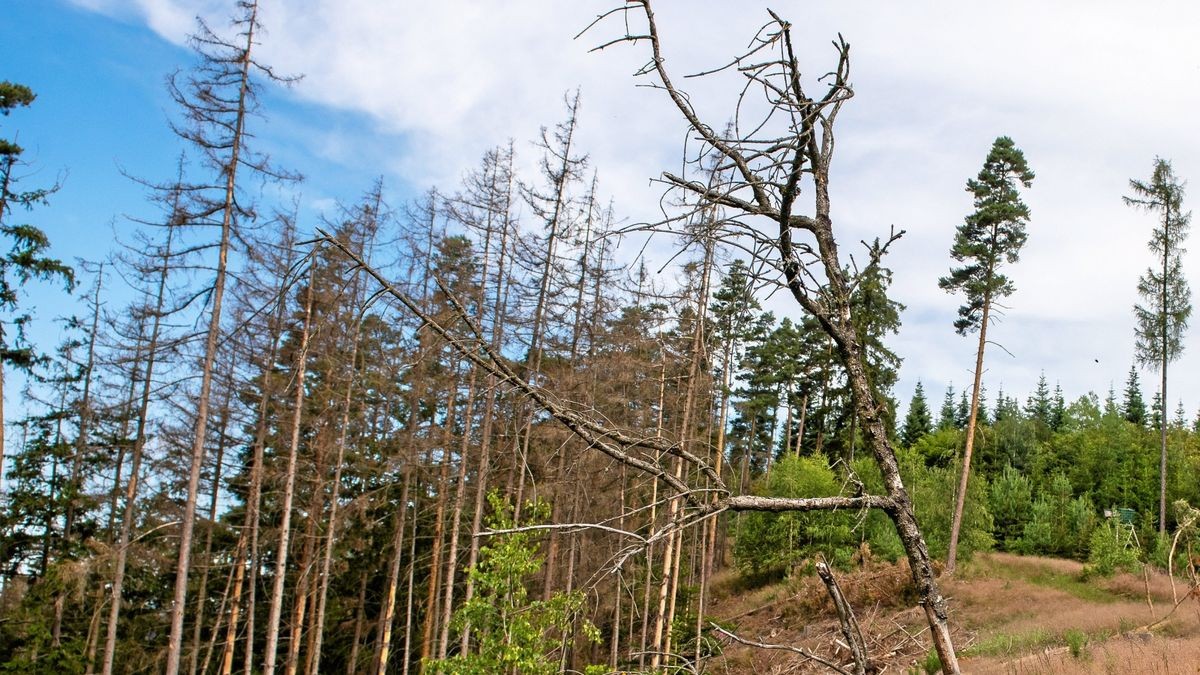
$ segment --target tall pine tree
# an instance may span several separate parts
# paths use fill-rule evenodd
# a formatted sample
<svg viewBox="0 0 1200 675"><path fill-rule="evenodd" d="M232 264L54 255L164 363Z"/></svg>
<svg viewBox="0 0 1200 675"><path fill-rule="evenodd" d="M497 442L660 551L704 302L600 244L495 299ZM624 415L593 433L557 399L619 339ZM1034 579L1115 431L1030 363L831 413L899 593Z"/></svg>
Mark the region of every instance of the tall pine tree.
<svg viewBox="0 0 1200 675"><path fill-rule="evenodd" d="M1146 304L1135 305L1136 358L1142 365L1153 365L1159 368L1161 378L1158 401L1167 402L1168 364L1179 358L1183 349L1182 337L1191 314L1190 291L1182 266L1183 243L1187 234L1191 214L1182 210L1184 187L1175 176L1169 161L1157 157L1150 182L1130 180L1130 188L1134 195L1123 198L1126 204L1157 214L1161 218L1153 231L1149 246L1157 261L1139 278L1138 292ZM1166 532L1167 438L1166 424L1160 423L1160 472L1159 533Z"/></svg>
<svg viewBox="0 0 1200 675"><path fill-rule="evenodd" d="M1009 137L998 137L994 143L977 178L968 181L967 190L972 193L976 210L959 226L951 250L952 257L963 265L939 280L939 286L950 293L962 292L967 300L961 307L954 327L962 336L974 331L979 332L971 407L967 429L961 476L951 530L947 561L947 572L954 572L980 396L987 331L995 302L1011 294L1016 289L1011 280L999 271L1005 263L1015 263L1027 238L1025 227L1029 219L1029 208L1021 201L1018 186L1029 187L1034 177L1022 153Z"/></svg>

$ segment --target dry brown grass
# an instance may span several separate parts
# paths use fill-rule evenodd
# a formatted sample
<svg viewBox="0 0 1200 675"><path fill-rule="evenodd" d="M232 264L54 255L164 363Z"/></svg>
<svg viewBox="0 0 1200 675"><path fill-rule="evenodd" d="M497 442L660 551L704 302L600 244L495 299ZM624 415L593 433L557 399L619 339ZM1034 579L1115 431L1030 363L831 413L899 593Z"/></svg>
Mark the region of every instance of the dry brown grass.
<svg viewBox="0 0 1200 675"><path fill-rule="evenodd" d="M1164 621L1173 604L1170 580L1162 573L1083 579L1083 564L1074 561L996 553L980 556L952 579L942 578L942 589L951 604L953 626L964 672L1029 674L1102 673L1200 673L1200 600L1189 598ZM716 616L733 618L739 634L759 641L807 648L847 663L849 657L836 644L837 628L819 580L799 579L773 585L746 595L732 594L712 608ZM924 636L924 616L920 610L900 605L912 602L906 565L872 565L867 569L841 577L841 584L851 597L874 655L893 674L920 667L929 648ZM708 670L720 673L800 673L821 671L791 653L732 646ZM1068 646L1072 640L1079 649L1076 657ZM1188 590L1177 580L1180 598Z"/></svg>

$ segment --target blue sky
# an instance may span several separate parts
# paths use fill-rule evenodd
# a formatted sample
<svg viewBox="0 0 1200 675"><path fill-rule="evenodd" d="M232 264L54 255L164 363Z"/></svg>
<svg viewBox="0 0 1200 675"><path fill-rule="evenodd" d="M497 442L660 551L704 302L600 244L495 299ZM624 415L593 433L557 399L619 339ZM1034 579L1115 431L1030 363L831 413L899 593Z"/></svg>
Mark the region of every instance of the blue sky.
<svg viewBox="0 0 1200 675"><path fill-rule="evenodd" d="M935 400L950 380L961 386L969 382L974 341L956 336L951 326L958 300L938 290L954 228L972 206L963 183L977 172L993 138L1006 133L1024 149L1038 177L1026 198L1033 212L1029 245L1010 273L1019 290L993 334L1014 356L993 349L985 379L990 392L1029 393L1042 370L1071 396L1121 386L1133 356L1132 311L1137 277L1151 261L1145 245L1152 221L1121 204L1130 177L1146 178L1155 155L1169 156L1184 179L1200 176L1200 136L1194 131L1194 111L1200 108L1200 9L1186 2L1123 2L850 3L824 1L775 3L774 9L793 19L807 73L825 73L832 53L827 42L840 31L851 42L856 97L842 112L834 180L834 217L846 243L874 237L893 225L908 231L888 261L895 271L894 296L908 306L895 348L906 359L897 395L905 401L919 376ZM281 72L306 74L292 90L269 89L263 103L269 122L257 125L258 147L308 179L297 189L308 222L340 200L352 201L380 175L396 204L434 184L450 188L489 146L513 138L526 168L537 159L528 142L560 117L562 92L582 86L581 142L618 210L635 220L654 218L658 196L648 179L678 164L682 124L658 92L636 87L630 75L645 58L630 48L589 55L587 48L619 27L572 39L608 3L588 1L398 3L381 0L263 0L262 19L268 29L260 54ZM120 175L120 169L153 180L168 177L179 149L165 122L173 112L163 85L165 75L190 63L183 41L197 13L219 28L232 10L232 0L9 0L0 77L29 84L40 94L35 106L0 121L5 137L18 131L36 171L27 184L51 183L60 171L70 171L51 205L28 218L46 229L65 259L105 256L122 214L146 212L142 190ZM679 73L710 67L742 47L764 18L763 3L696 2L658 5L668 62ZM1192 415L1200 404L1200 383L1188 376L1200 367L1200 329L1192 329L1172 389ZM718 124L732 109L728 83L687 82L702 112ZM36 292L41 315L54 315L60 294ZM1200 290L1200 250L1184 259L1194 289ZM779 299L771 306L780 315L796 312ZM1141 373L1149 398L1155 373Z"/></svg>

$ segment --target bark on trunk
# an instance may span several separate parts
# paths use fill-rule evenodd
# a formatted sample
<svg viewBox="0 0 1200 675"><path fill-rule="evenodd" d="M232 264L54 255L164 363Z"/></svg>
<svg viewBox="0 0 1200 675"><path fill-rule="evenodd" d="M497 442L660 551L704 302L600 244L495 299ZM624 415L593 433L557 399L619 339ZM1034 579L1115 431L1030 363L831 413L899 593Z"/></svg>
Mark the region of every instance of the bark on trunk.
<svg viewBox="0 0 1200 675"><path fill-rule="evenodd" d="M291 530L291 520L299 450L300 432L305 396L305 383L314 294L312 286L312 273L306 293L305 309L301 339L296 360L296 392L293 403L294 407L291 423L288 462L281 511L280 536L277 551L267 629L263 671L269 675L274 675L276 660Z"/></svg>
<svg viewBox="0 0 1200 675"><path fill-rule="evenodd" d="M393 553L388 575L387 590L379 619L379 641L374 672L380 674L387 672L390 655L392 635L401 565L404 552L404 540L408 499L411 476L411 471L406 469L400 508L396 515L396 525L393 538ZM406 647L405 660L409 656ZM414 510L413 519L417 516Z"/></svg>
<svg viewBox="0 0 1200 675"><path fill-rule="evenodd" d="M985 295L983 306L972 393L971 405L967 427L961 474L955 501L947 559L946 570L947 575L953 575L956 569L957 552L968 484L970 467L972 457L981 389L986 337L990 312L990 299Z"/></svg>
<svg viewBox="0 0 1200 675"><path fill-rule="evenodd" d="M125 500L120 530L116 544L116 555L101 675L112 675L121 605L123 597L123 587L135 512L135 506L143 452L146 440L149 406L160 332L174 228L169 226L164 247L148 344L146 348L146 359L138 408L135 436L130 459L131 466L124 496ZM178 211L178 195L172 211Z"/></svg>
<svg viewBox="0 0 1200 675"><path fill-rule="evenodd" d="M225 180L221 230L215 281L211 297L212 306L206 336L201 378L184 513L180 531L179 552L173 598L170 610L171 624L167 655L166 675L177 675L181 664L184 615L187 592L193 531L201 471L204 459L212 374L218 343L231 237L236 208L235 197L237 171L239 167L250 82L251 49L254 43L257 9L257 0L250 5L245 46L241 55L241 79L238 86L238 97L228 163L224 167Z"/></svg>

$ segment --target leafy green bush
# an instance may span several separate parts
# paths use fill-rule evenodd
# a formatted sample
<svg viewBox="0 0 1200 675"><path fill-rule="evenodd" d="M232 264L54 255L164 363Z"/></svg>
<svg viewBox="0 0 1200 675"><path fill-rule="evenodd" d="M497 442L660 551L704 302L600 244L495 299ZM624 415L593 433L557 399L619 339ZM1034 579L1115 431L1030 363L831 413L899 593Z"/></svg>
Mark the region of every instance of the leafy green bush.
<svg viewBox="0 0 1200 675"><path fill-rule="evenodd" d="M822 553L835 565L845 566L858 542L851 530L855 514L847 511L818 512L750 513L744 515L737 531L733 549L736 564L745 572L756 574L767 572L786 572ZM765 484L760 486L758 492L764 496L798 498L835 495L840 493L840 482L823 458L787 456L774 465Z"/></svg>
<svg viewBox="0 0 1200 675"><path fill-rule="evenodd" d="M947 552L956 491L959 477L957 463L944 467L931 467L926 465L921 455L914 451L903 451L898 454L902 479L913 502L915 512L931 556L943 559ZM983 476L973 474L969 482L959 543L959 558L965 560L976 552L990 549L994 542L992 537L993 519L988 507L989 485ZM863 537L869 542L872 552L894 561L905 552L889 518L881 512L872 512L865 521ZM866 486L868 493L883 494L882 481L878 469L870 459L856 461L853 467Z"/></svg>
<svg viewBox="0 0 1200 675"><path fill-rule="evenodd" d="M902 478L912 498L915 512L931 556L944 559L947 552L960 471L958 462L946 467L928 467L911 456L904 455L900 458ZM958 555L961 560L968 560L975 552L990 550L994 543L992 535L993 519L988 507L989 484L983 476L972 472L968 487L960 534Z"/></svg>
<svg viewBox="0 0 1200 675"><path fill-rule="evenodd" d="M1070 629L1065 632L1064 636L1072 656L1077 659L1082 657L1084 648L1087 644L1088 638L1087 634L1078 629Z"/></svg>
<svg viewBox="0 0 1200 675"><path fill-rule="evenodd" d="M956 428L938 430L924 436L917 442L912 445L910 451L920 456L928 466L945 467L951 464L964 446L965 433Z"/></svg>
<svg viewBox="0 0 1200 675"><path fill-rule="evenodd" d="M1095 529L1090 539L1088 571L1103 576L1109 576L1118 570L1133 571L1140 569L1139 550L1134 540L1132 528L1121 524L1116 519L1108 518Z"/></svg>
<svg viewBox="0 0 1200 675"><path fill-rule="evenodd" d="M524 582L541 568L543 561L538 552L536 533L527 531L494 536L480 551L479 562L467 572L475 583L476 595L454 612L452 624L459 631L469 622L476 645L470 653L428 662L426 672L459 675L486 675L509 672L537 675L550 675L559 672L559 660L554 654L563 645L563 636L569 635L585 601L584 593L555 593L548 601L530 600ZM494 491L487 496L494 512L487 525L493 530L507 530L515 527L511 506ZM526 505L527 524L544 521L550 515L546 503L539 501ZM600 642L599 630L587 620L580 620L579 626L584 637L592 642Z"/></svg>
<svg viewBox="0 0 1200 675"><path fill-rule="evenodd" d="M923 664L924 673L927 675L933 675L942 671L942 667L938 653L934 650L930 650L925 657Z"/></svg>

